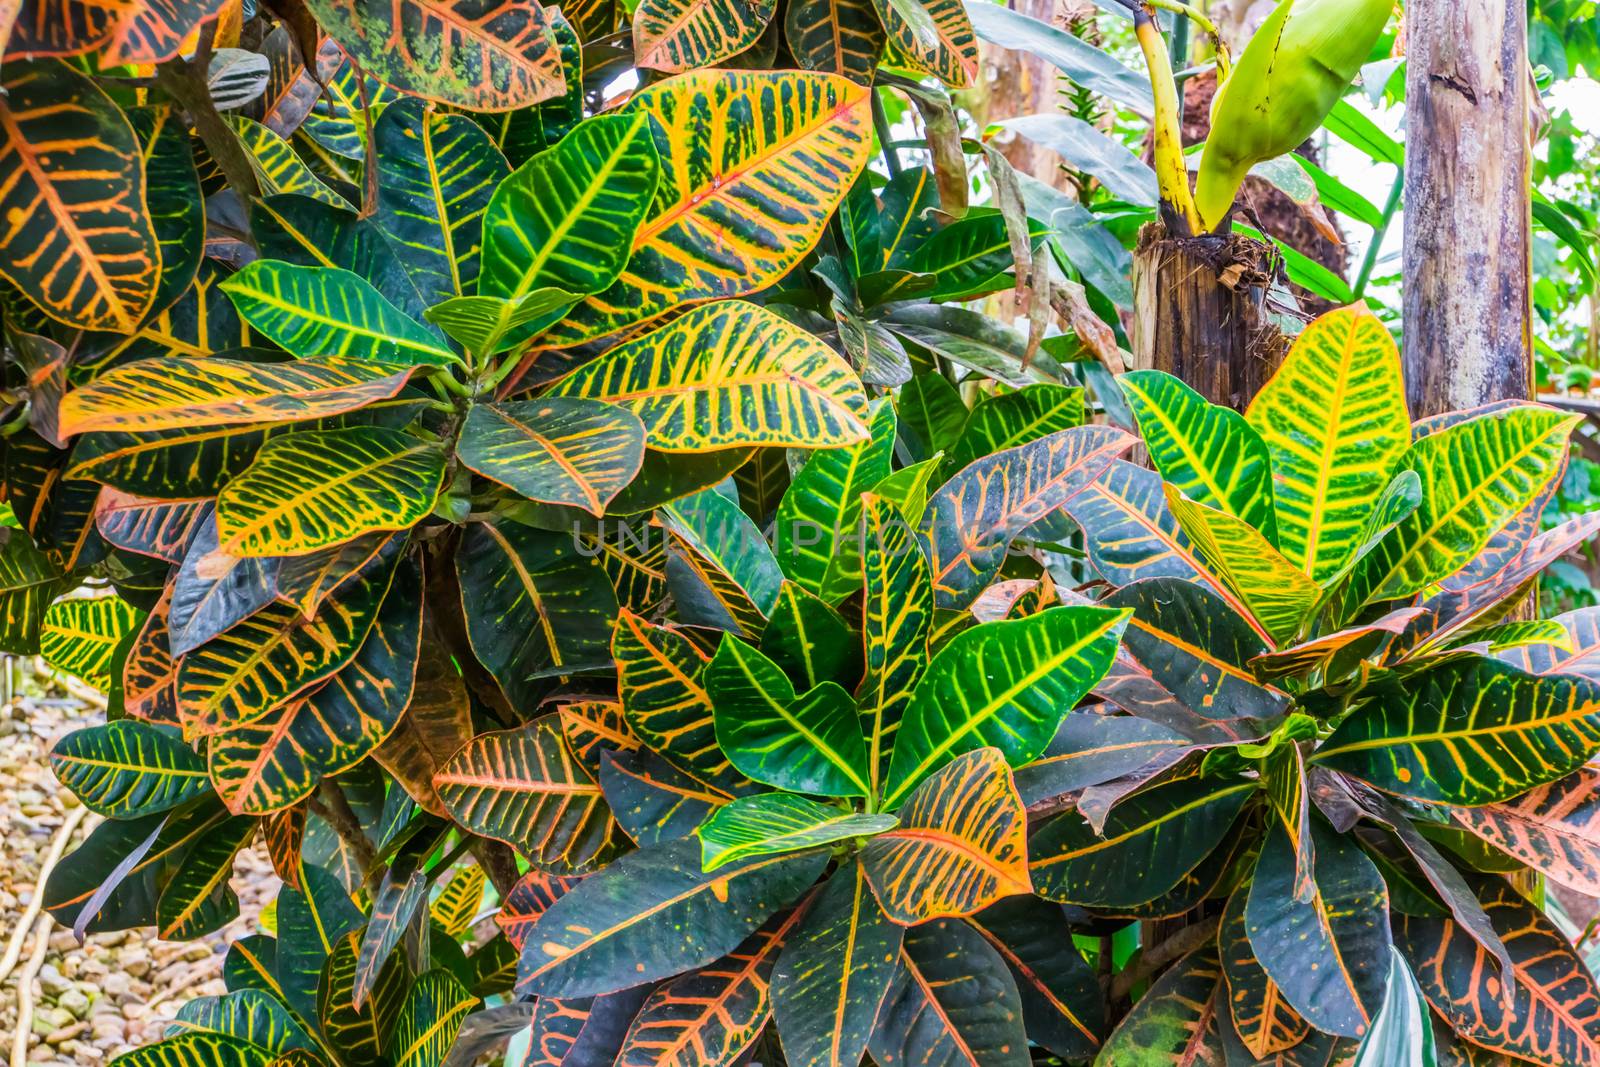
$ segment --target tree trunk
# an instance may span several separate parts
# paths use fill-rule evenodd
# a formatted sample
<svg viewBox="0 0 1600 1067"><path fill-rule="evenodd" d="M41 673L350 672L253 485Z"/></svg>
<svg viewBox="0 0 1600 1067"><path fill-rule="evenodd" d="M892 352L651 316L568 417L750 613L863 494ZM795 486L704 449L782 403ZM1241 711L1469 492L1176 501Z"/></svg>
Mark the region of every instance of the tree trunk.
<svg viewBox="0 0 1600 1067"><path fill-rule="evenodd" d="M1408 54L1407 153L1404 199L1404 363L1412 414L1414 418L1532 395L1530 252L1530 82L1524 0L1409 0L1406 6Z"/></svg>
<svg viewBox="0 0 1600 1067"><path fill-rule="evenodd" d="M1236 234L1174 239L1158 224L1150 224L1142 231L1133 266L1135 316L1131 332L1133 369L1158 369L1177 376L1212 402L1242 410L1277 369L1287 351L1289 342L1267 314L1267 291L1275 265L1272 247Z"/></svg>

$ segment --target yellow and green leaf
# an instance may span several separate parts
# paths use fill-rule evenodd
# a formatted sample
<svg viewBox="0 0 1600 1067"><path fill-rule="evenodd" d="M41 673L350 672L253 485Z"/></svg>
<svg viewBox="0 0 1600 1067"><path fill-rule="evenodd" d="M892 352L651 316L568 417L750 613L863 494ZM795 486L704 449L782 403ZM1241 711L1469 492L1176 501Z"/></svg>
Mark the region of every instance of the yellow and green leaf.
<svg viewBox="0 0 1600 1067"><path fill-rule="evenodd" d="M646 111L631 114L598 116L580 123L554 146L533 156L495 189L483 219L483 261L478 293L518 303L541 288L561 289L578 297L601 292L614 282L627 263L635 233L657 189L660 170L653 120Z"/></svg>
<svg viewBox="0 0 1600 1067"><path fill-rule="evenodd" d="M1497 661L1475 658L1444 661L1427 670L1390 679L1364 690L1354 710L1313 755L1313 762L1363 778L1386 792L1429 802L1471 807L1501 802L1567 775L1600 749L1600 685L1578 676L1530 675Z"/></svg>
<svg viewBox="0 0 1600 1067"><path fill-rule="evenodd" d="M978 76L978 54L976 36L961 0L872 0L886 32L893 59L921 73L932 75L952 89L967 88Z"/></svg>
<svg viewBox="0 0 1600 1067"><path fill-rule="evenodd" d="M644 423L650 448L667 453L698 452L762 445L816 449L859 442L868 436L866 401L861 383L847 362L821 342L761 306L731 300L693 309L652 333L616 347L557 383L550 395L608 400L635 413Z"/></svg>
<svg viewBox="0 0 1600 1067"><path fill-rule="evenodd" d="M54 603L45 611L39 639L39 651L48 665L79 678L89 685L102 691L109 690L113 681L111 670L114 654L119 644L140 624L139 612L118 596L68 599Z"/></svg>
<svg viewBox="0 0 1600 1067"><path fill-rule="evenodd" d="M486 883L486 874L481 866L474 864L457 871L429 906L430 917L449 937L460 938L469 930L481 907Z"/></svg>
<svg viewBox="0 0 1600 1067"><path fill-rule="evenodd" d="M715 66L752 46L759 38L774 14L777 0L641 0L633 15L633 45L635 61L639 67L674 73Z"/></svg>
<svg viewBox="0 0 1600 1067"><path fill-rule="evenodd" d="M1136 417L1151 460L1164 479L1189 498L1233 516L1255 528L1275 547L1278 542L1275 521L1271 458L1266 444L1242 414L1210 403L1179 379L1160 371L1134 371L1117 378Z"/></svg>
<svg viewBox="0 0 1600 1067"><path fill-rule="evenodd" d="M801 67L818 72L840 75L862 84L870 84L882 51L885 35L871 0L796 0L786 6L784 27L786 43Z"/></svg>
<svg viewBox="0 0 1600 1067"><path fill-rule="evenodd" d="M64 436L105 430L142 432L215 426L234 433L238 424L256 424L320 418L359 408L397 394L415 368L360 360L311 357L288 363L260 364L227 359L169 357L141 361L111 370L62 398L61 431Z"/></svg>
<svg viewBox="0 0 1600 1067"><path fill-rule="evenodd" d="M385 107L374 124L373 137L378 168L375 221L404 252L399 256L426 303L430 305L477 291L484 215L493 195L511 171L508 164L483 128L467 116L431 110L419 99L401 99Z"/></svg>
<svg viewBox="0 0 1600 1067"><path fill-rule="evenodd" d="M816 795L865 797L870 794L866 745L853 699L837 682L827 681L797 697L790 679L770 659L730 634L725 634L715 656L705 669L705 681L714 709L714 726L717 742L740 772L754 780L791 791Z"/></svg>
<svg viewBox="0 0 1600 1067"><path fill-rule="evenodd" d="M708 872L747 857L795 852L853 838L865 838L896 826L895 817L850 812L789 793L767 793L736 799L717 808L699 828L702 868Z"/></svg>
<svg viewBox="0 0 1600 1067"><path fill-rule="evenodd" d="M253 463L225 486L216 503L217 531L221 551L236 557L295 556L347 543L372 532L409 528L427 515L433 506L444 474L445 457L437 445L398 431L375 427L303 432L271 439L258 453Z"/></svg>
<svg viewBox="0 0 1600 1067"><path fill-rule="evenodd" d="M409 318L360 276L340 268L306 267L274 260L255 260L222 284L240 315L268 339L293 355L305 357L330 356L395 364L444 366L461 361L432 331Z"/></svg>
<svg viewBox="0 0 1600 1067"><path fill-rule="evenodd" d="M1322 592L1313 580L1279 552L1251 525L1229 514L1187 498L1169 482L1164 487L1168 508L1211 572L1232 591L1278 645L1289 642L1301 632Z"/></svg>
<svg viewBox="0 0 1600 1067"><path fill-rule="evenodd" d="M1561 468L1570 434L1583 417L1536 405L1515 405L1447 426L1416 441L1402 459L1400 470L1416 472L1421 481L1421 505L1393 529L1356 566L1350 580L1350 598L1355 605L1375 599L1396 599L1419 592L1463 566L1484 547L1490 537L1539 494Z"/></svg>
<svg viewBox="0 0 1600 1067"><path fill-rule="evenodd" d="M837 76L791 71L702 70L665 80L635 94L624 113L645 112L657 121L656 138L662 161L661 178L645 218L635 234L625 270L613 285L584 301L541 342L555 348L610 334L691 303L752 293L780 279L811 249L872 150L868 89ZM723 137L729 128L741 131L736 142Z"/></svg>
<svg viewBox="0 0 1600 1067"><path fill-rule="evenodd" d="M364 71L397 90L476 111L507 111L563 95L566 88L559 52L550 35L550 19L540 4L505 0L307 0L322 29L357 60Z"/></svg>
<svg viewBox="0 0 1600 1067"><path fill-rule="evenodd" d="M984 624L960 633L939 650L916 685L897 734L882 805L887 811L896 808L925 777L961 754L985 747L997 747L1011 766L1020 767L1042 753L1064 716L1107 673L1128 615L1117 609L1071 606L1020 619Z"/></svg>
<svg viewBox="0 0 1600 1067"><path fill-rule="evenodd" d="M932 585L929 566L909 523L893 504L872 493L863 497L861 527L864 586L862 629L866 669L858 700L863 729L866 736L872 797L880 797L888 770L896 736L915 688L929 662L933 609Z"/></svg>
<svg viewBox="0 0 1600 1067"><path fill-rule="evenodd" d="M146 723L124 719L71 732L54 745L50 755L52 771L90 810L112 818L131 818L166 811L205 794L209 789L202 760L172 733Z"/></svg>
<svg viewBox="0 0 1600 1067"><path fill-rule="evenodd" d="M892 404L879 400L871 419L869 439L847 447L814 451L792 481L779 504L776 520L775 551L785 574L813 594L822 595L829 566L859 524L862 494L889 476L894 446L896 421Z"/></svg>
<svg viewBox="0 0 1600 1067"><path fill-rule="evenodd" d="M1398 351L1386 325L1362 306L1332 310L1310 323L1296 340L1282 366L1251 402L1245 417L1266 444L1271 460L1279 546L1286 557L1320 583L1337 571L1360 542L1367 517L1388 484L1395 465L1410 443L1410 427Z"/></svg>

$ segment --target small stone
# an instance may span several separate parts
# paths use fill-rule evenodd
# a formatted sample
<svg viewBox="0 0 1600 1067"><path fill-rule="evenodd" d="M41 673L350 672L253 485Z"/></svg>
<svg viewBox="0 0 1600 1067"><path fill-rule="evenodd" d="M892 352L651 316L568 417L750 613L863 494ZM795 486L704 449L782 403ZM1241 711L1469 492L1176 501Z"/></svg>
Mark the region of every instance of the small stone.
<svg viewBox="0 0 1600 1067"><path fill-rule="evenodd" d="M60 1046L65 1042L70 1041L86 1031L88 1024L80 1021L54 1031L46 1035L44 1039L48 1044Z"/></svg>
<svg viewBox="0 0 1600 1067"><path fill-rule="evenodd" d="M47 998L57 998L71 988L70 983L54 965L46 963L38 973L39 988ZM70 939L70 930L67 935ZM52 948L54 946L52 937Z"/></svg>
<svg viewBox="0 0 1600 1067"><path fill-rule="evenodd" d="M73 987L61 994L57 1001L59 1007L69 1012L76 1018L81 1019L87 1016L91 1002L89 996L81 989Z"/></svg>
<svg viewBox="0 0 1600 1067"><path fill-rule="evenodd" d="M143 977L149 973L152 965L149 953L141 945L122 951L118 962L121 970L128 975L135 978Z"/></svg>

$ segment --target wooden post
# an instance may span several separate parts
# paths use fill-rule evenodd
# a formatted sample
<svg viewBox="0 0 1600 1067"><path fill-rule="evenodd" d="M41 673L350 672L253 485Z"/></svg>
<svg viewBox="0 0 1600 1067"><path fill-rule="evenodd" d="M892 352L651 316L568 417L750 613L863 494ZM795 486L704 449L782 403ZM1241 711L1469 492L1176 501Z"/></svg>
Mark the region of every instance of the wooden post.
<svg viewBox="0 0 1600 1067"><path fill-rule="evenodd" d="M1525 0L1407 0L1405 29L1408 53L1406 164L1404 199L1404 367L1413 418L1532 395L1530 252L1530 91Z"/></svg>
<svg viewBox="0 0 1600 1067"><path fill-rule="evenodd" d="M1159 224L1150 224L1142 231L1132 267L1135 311L1131 332L1133 369L1158 369L1177 376L1212 402L1242 410L1276 370L1287 352L1288 341L1266 313L1267 291L1277 265L1272 247L1239 235L1173 237Z"/></svg>

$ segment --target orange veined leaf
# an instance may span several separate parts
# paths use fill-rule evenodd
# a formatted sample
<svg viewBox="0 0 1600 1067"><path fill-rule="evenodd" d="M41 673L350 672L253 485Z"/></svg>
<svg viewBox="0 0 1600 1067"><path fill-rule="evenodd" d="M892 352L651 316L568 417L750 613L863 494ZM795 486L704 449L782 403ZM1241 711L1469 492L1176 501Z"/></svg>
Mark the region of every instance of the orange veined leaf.
<svg viewBox="0 0 1600 1067"><path fill-rule="evenodd" d="M559 873L580 873L605 863L626 845L597 782L570 754L555 716L546 716L523 728L478 735L453 757L434 778L435 789L454 819L472 831L513 845L538 863L541 868Z"/></svg>
<svg viewBox="0 0 1600 1067"><path fill-rule="evenodd" d="M1600 895L1600 796L1600 767L1586 764L1568 776L1506 802L1483 807L1450 809L1454 820L1478 836L1560 884L1589 895Z"/></svg>
<svg viewBox="0 0 1600 1067"><path fill-rule="evenodd" d="M1581 957L1554 924L1503 881L1487 883L1482 895L1484 908L1509 952L1516 971L1515 987L1507 1003L1498 969L1486 951L1452 919L1395 915L1395 938L1427 1000L1455 1032L1475 1045L1546 1067L1593 1067L1600 1062L1600 991Z"/></svg>
<svg viewBox="0 0 1600 1067"><path fill-rule="evenodd" d="M371 533L408 528L423 519L433 507L445 471L446 457L437 445L402 432L380 427L352 427L343 429L307 431L276 438L265 444L249 467L229 481L217 498L217 530L220 551L236 557L295 556L344 544Z"/></svg>
<svg viewBox="0 0 1600 1067"><path fill-rule="evenodd" d="M591 700L564 704L558 708L559 719L566 742L575 756L592 774L599 775L601 751L634 751L640 747L640 740L629 725L618 702Z"/></svg>
<svg viewBox="0 0 1600 1067"><path fill-rule="evenodd" d="M6 228L0 236L0 272L50 317L80 329L133 333L152 306L160 273L160 251L145 208L144 178L137 139L126 118L93 81L58 60L8 63L0 77L0 167L8 176L0 197Z"/></svg>
<svg viewBox="0 0 1600 1067"><path fill-rule="evenodd" d="M558 48L550 33L550 20L542 6L530 0L307 0L319 23L371 76L401 91L478 111L508 111L563 95L566 87Z"/></svg>
<svg viewBox="0 0 1600 1067"><path fill-rule="evenodd" d="M607 289L584 300L539 340L540 347L563 347L616 332L688 304L754 292L780 279L816 244L827 221L866 162L872 146L868 89L837 76L795 71L762 72L701 70L669 79L636 93L627 108L646 111L657 120L662 172L650 209L634 236L632 254L620 278Z"/></svg>
<svg viewBox="0 0 1600 1067"><path fill-rule="evenodd" d="M997 749L985 748L965 754L922 781L899 812L900 826L869 840L862 853L864 868L880 903L893 921L910 925L944 917L958 917L973 914L1003 897L1031 891L1026 842L1026 816L1004 757Z"/></svg>
<svg viewBox="0 0 1600 1067"><path fill-rule="evenodd" d="M162 357L138 362L112 370L62 398L61 431L64 436L99 430L147 431L241 423L255 424L319 418L349 411L396 395L415 369L363 360L307 358L288 363L260 364L213 358Z"/></svg>
<svg viewBox="0 0 1600 1067"><path fill-rule="evenodd" d="M801 907L773 919L722 959L666 982L651 993L629 1027L616 1061L617 1067L696 1067L733 1063L754 1043L771 1015L770 987L772 973L781 950L804 912Z"/></svg>
<svg viewBox="0 0 1600 1067"><path fill-rule="evenodd" d="M69 56L96 53L102 69L132 64L155 63L177 55L188 35L223 9L226 0L22 0L6 55L33 56Z"/></svg>
<svg viewBox="0 0 1600 1067"><path fill-rule="evenodd" d="M776 6L775 0L641 0L633 15L634 52L637 66L669 72L682 72L712 66L747 49L757 41L773 16Z"/></svg>
<svg viewBox="0 0 1600 1067"><path fill-rule="evenodd" d="M977 40L962 0L872 0L887 34L891 59L938 78L950 88L964 88L972 84L978 73Z"/></svg>
<svg viewBox="0 0 1600 1067"><path fill-rule="evenodd" d="M300 885L301 853L307 824L307 806L295 805L272 814L261 821L262 836L275 873L292 888L298 889Z"/></svg>
<svg viewBox="0 0 1600 1067"><path fill-rule="evenodd" d="M167 628L172 593L169 586L150 611L128 651L124 661L122 677L124 706L128 715L149 722L177 726L177 664L170 651Z"/></svg>

